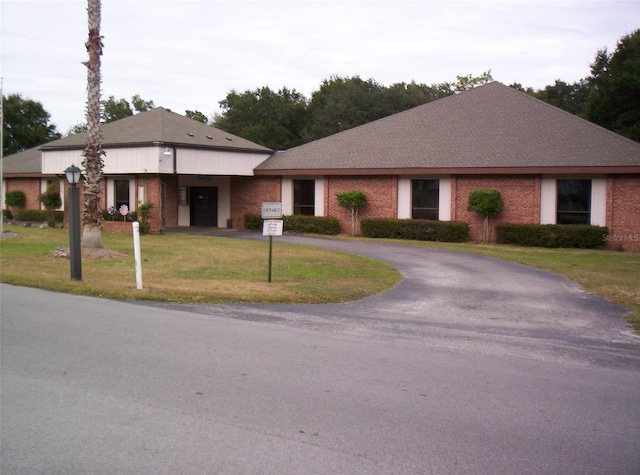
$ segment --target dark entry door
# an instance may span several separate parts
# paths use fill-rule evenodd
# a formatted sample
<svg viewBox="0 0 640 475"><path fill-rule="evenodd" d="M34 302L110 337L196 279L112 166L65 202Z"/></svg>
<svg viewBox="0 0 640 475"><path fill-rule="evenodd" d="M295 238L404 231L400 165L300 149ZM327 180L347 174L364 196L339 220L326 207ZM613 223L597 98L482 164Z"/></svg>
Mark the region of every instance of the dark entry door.
<svg viewBox="0 0 640 475"><path fill-rule="evenodd" d="M218 203L218 187L190 187L190 226L210 226L217 227L218 215L217 217Z"/></svg>

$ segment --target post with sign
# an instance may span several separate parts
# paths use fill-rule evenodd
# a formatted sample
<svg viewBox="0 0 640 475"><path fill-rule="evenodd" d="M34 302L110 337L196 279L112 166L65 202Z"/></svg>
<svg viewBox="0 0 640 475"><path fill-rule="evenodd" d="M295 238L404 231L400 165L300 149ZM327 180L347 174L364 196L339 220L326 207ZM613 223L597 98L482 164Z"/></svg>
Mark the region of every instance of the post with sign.
<svg viewBox="0 0 640 475"><path fill-rule="evenodd" d="M275 202L262 203L261 217L264 219L263 230L263 236L269 236L269 249L268 272L268 283L271 283L272 279L272 250L273 236L282 236L283 228L283 222L280 218L282 217L282 203Z"/></svg>

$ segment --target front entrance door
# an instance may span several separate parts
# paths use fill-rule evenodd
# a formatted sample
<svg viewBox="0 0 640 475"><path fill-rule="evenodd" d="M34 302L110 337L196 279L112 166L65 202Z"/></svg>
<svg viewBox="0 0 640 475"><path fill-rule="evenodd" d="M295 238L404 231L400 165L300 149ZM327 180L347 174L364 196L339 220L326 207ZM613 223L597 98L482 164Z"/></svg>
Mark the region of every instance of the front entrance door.
<svg viewBox="0 0 640 475"><path fill-rule="evenodd" d="M208 226L217 227L218 223L218 187L190 187L190 226Z"/></svg>

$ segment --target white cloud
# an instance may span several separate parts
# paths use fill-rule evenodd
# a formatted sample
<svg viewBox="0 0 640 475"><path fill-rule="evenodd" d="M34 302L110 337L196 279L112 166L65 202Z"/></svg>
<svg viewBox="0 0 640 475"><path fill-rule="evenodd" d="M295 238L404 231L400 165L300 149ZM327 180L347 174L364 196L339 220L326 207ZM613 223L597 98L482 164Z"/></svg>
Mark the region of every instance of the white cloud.
<svg viewBox="0 0 640 475"><path fill-rule="evenodd" d="M429 84L455 80L457 75L478 74L491 68L495 80L540 88L559 79L572 82L586 76L597 50L605 46L614 51L618 38L636 29L640 3L632 1L525 1L511 0L405 1L379 0L303 1L173 0L143 1L103 0L102 33L105 37L102 97L130 98L134 94L183 114L185 109L197 109L208 115L218 110L218 104L231 89L242 91L264 86L295 89L308 96L332 75L369 77L384 84L414 81ZM84 118L86 69L80 63L86 60L86 2L82 0L2 1L0 14L2 18L2 72L5 94L17 92L42 103L52 115L52 120L62 132Z"/></svg>

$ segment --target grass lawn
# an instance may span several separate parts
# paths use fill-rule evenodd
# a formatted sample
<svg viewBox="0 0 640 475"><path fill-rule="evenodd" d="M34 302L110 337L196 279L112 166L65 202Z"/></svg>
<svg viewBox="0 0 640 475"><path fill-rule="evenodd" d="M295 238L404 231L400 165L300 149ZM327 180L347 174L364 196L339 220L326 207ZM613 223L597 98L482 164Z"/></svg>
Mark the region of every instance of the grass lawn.
<svg viewBox="0 0 640 475"><path fill-rule="evenodd" d="M212 303L234 302L295 303L321 303L350 301L389 289L401 281L401 275L391 266L369 258L305 247L273 243L272 283L268 283L268 243L248 240L182 235L141 235L143 290L136 289L135 266L132 245L132 236L109 233L101 233L105 249L127 253L124 257L105 259L82 258L82 281L71 281L69 259L50 256L56 248L69 246L68 230L6 226L5 230L17 233L18 237L0 240L0 280L5 283L71 293L126 300L147 300Z"/></svg>
<svg viewBox="0 0 640 475"><path fill-rule="evenodd" d="M46 229L6 226L5 230L17 233L19 237L0 240L0 280L6 283L72 293L127 300L153 300L179 302L202 302L325 303L355 300L393 287L401 280L400 274L389 265L365 257L273 242L273 283L267 283L268 263L268 243L258 241L185 235L146 235L141 237L142 249L144 290L136 290L132 236L103 233L103 243L106 249L127 253L124 257L103 260L83 258L82 266L83 278L82 282L70 281L69 259L51 257L50 253L59 247L68 247L68 231L64 229ZM640 253L593 250L528 248L498 245L435 243L408 241L392 241L409 245L483 254L547 270L565 276L586 290L632 310L627 320L640 333Z"/></svg>

